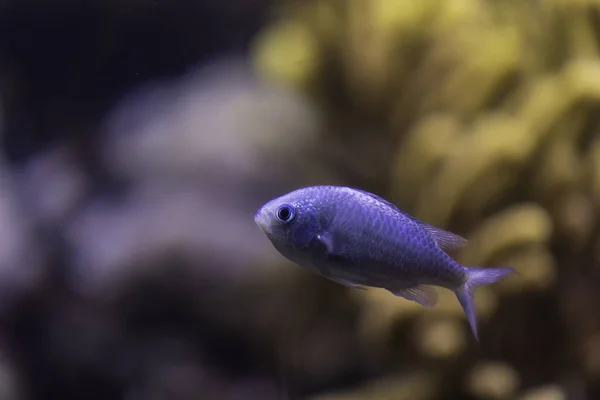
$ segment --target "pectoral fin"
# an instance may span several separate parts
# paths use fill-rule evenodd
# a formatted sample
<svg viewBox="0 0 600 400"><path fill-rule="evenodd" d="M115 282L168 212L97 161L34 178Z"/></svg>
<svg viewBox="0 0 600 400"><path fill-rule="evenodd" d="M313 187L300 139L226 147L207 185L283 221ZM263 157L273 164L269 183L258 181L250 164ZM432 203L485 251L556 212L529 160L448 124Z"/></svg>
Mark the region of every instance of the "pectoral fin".
<svg viewBox="0 0 600 400"><path fill-rule="evenodd" d="M332 237L329 234L325 233L319 233L321 234L317 234L316 239L319 243L321 245L325 248L327 254L333 254L334 252L334 245Z"/></svg>
<svg viewBox="0 0 600 400"><path fill-rule="evenodd" d="M438 295L436 291L433 287L425 285L421 285L409 288L397 289L387 289L393 294L415 302L426 307L434 307L437 303L438 299Z"/></svg>
<svg viewBox="0 0 600 400"><path fill-rule="evenodd" d="M352 283L345 280L335 278L331 278L331 276L329 279L335 282L350 288L358 289L363 290L367 290L367 287L357 284Z"/></svg>

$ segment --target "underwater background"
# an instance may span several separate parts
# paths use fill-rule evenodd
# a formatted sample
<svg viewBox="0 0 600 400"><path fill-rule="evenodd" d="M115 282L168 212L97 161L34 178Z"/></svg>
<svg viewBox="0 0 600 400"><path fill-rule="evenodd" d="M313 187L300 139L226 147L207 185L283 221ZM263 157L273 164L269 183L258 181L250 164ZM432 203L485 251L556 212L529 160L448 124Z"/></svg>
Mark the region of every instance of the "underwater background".
<svg viewBox="0 0 600 400"><path fill-rule="evenodd" d="M584 400L600 398L600 2L592 0L228 0L144 0L68 1L0 0L0 399L255 400L303 399L484 400ZM421 220L467 237L470 244L453 256L468 266L513 266L520 274L475 292L481 343L472 338L463 311L451 291L440 291L440 304L430 310L381 290L352 290L309 273L280 257L254 223L254 213L266 201L301 186L338 183L378 193Z"/></svg>

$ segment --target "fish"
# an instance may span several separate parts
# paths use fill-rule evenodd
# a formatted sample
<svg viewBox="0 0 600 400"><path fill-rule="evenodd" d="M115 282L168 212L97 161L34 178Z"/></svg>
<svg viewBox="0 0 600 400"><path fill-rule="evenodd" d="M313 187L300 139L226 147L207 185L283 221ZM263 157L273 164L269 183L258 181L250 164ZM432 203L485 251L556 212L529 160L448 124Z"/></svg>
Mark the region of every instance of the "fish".
<svg viewBox="0 0 600 400"><path fill-rule="evenodd" d="M430 308L438 303L438 289L443 288L454 292L465 314L475 339L479 341L475 306L473 294L477 287L495 283L516 271L509 267L466 267L454 260L448 253L466 245L468 241L464 237L421 221L400 209L391 202L377 195L364 190L343 186L321 185L300 188L266 202L255 214L255 222L278 252L292 262L318 275L350 288L365 290L370 287L386 289L394 295Z"/></svg>

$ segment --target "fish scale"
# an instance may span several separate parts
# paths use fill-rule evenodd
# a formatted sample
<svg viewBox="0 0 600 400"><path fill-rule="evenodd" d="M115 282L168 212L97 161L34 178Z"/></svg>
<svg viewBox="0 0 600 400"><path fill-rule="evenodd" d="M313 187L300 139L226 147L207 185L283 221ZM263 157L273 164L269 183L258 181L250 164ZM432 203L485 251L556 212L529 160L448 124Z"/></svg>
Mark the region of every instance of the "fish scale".
<svg viewBox="0 0 600 400"><path fill-rule="evenodd" d="M343 285L353 288L377 287L387 289L395 295L431 308L438 302L436 287L452 290L456 295L467 316L473 334L478 341L475 307L472 290L478 286L494 283L515 270L507 267L490 268L464 267L450 257L446 251L464 246L467 241L460 236L422 222L400 209L392 203L372 193L343 186L312 186L298 189L265 203L255 215L255 221L278 251L285 257L311 271Z"/></svg>

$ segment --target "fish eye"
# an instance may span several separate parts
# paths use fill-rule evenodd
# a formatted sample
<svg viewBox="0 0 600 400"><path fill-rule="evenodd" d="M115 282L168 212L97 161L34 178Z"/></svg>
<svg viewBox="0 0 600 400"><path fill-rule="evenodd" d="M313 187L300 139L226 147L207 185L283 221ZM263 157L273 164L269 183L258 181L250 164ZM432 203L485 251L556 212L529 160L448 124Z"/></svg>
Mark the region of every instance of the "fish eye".
<svg viewBox="0 0 600 400"><path fill-rule="evenodd" d="M292 221L294 219L295 215L295 209L290 205L285 204L279 207L276 213L276 217L280 223L288 223Z"/></svg>

